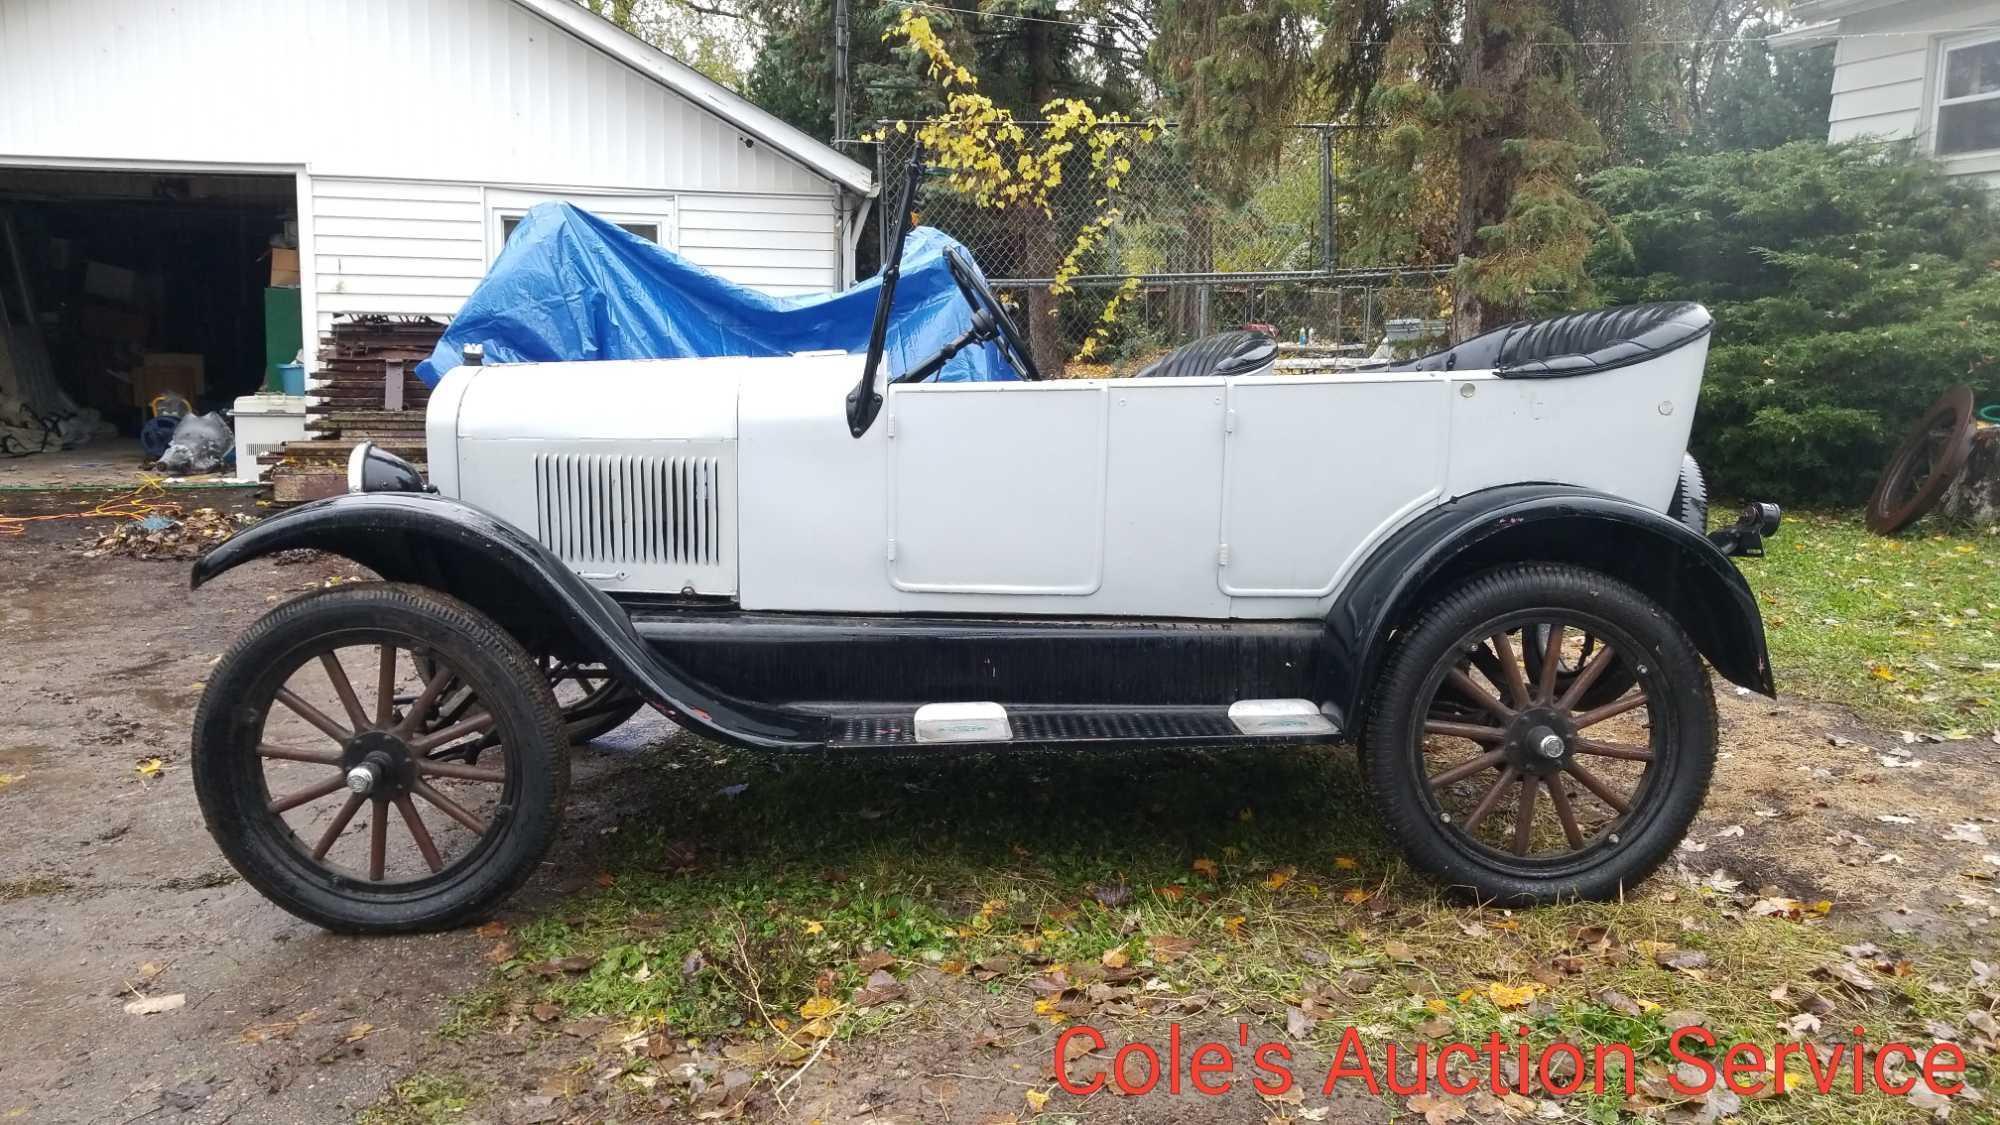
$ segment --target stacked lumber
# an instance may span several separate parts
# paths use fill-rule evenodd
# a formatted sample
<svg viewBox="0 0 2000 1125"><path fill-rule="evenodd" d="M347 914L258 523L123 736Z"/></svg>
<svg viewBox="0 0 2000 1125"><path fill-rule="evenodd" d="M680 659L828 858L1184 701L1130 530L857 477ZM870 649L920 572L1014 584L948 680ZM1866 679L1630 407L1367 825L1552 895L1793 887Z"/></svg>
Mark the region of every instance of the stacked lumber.
<svg viewBox="0 0 2000 1125"><path fill-rule="evenodd" d="M274 501L284 505L340 494L344 489L347 458L358 441L371 442L422 467L425 459L424 416L429 391L415 375L416 364L429 357L446 325L424 317L352 316L340 319L321 339L318 364L307 402L309 440L285 443L271 474ZM400 386L391 380L400 367Z"/></svg>

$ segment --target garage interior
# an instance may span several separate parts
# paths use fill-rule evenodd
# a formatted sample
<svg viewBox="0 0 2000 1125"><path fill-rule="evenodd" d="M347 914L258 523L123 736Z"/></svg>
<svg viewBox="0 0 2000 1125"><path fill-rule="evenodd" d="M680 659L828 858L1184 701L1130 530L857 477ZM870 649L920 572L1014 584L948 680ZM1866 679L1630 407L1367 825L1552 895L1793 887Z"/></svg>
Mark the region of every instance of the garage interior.
<svg viewBox="0 0 2000 1125"><path fill-rule="evenodd" d="M149 459L140 452L139 432L155 409L179 396L198 412L229 411L235 397L281 386L280 365L293 362L302 345L297 265L296 179L290 174L263 175L16 168L0 168L0 436L0 462L18 470L49 457L123 464L128 474Z"/></svg>

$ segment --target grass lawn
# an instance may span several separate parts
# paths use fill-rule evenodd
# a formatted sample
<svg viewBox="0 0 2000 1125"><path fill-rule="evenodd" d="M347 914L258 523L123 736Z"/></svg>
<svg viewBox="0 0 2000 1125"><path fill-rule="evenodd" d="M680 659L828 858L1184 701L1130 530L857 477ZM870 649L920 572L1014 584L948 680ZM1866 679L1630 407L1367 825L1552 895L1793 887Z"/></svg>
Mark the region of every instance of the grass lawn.
<svg viewBox="0 0 2000 1125"><path fill-rule="evenodd" d="M1767 558L1739 560L1763 607L1779 690L1849 706L1869 717L1961 737L2000 730L2000 532L1944 534L1922 524L1904 537L1884 538L1871 535L1854 512L1787 512L1780 534L1767 543Z"/></svg>
<svg viewBox="0 0 2000 1125"><path fill-rule="evenodd" d="M783 1082L823 1039L839 1043L937 1016L936 1008L870 1000L869 985L941 973L963 1011L1012 1009L1045 1031L1081 1021L1163 1039L1167 1020L1245 1020L1327 1059L1350 1024L1376 1044L1529 1035L1529 1043L1630 1044L1656 1088L1666 1070L1670 1029L1697 1018L1724 1038L1773 1044L1806 1012L1922 1040L1926 1020L1954 1020L1979 1001L1959 950L1881 956L1824 923L1829 904L1762 898L1751 889L1655 878L1626 902L1510 912L1449 904L1385 846L1350 751L1314 748L1257 751L1025 752L974 757L777 760L682 739L646 759L647 806L675 809L671 829L621 824L594 886L535 920L490 930L493 983L459 999L443 1034L469 1048L495 1031L608 1020L632 1034L664 1033L676 1059L707 1049ZM1712 1107L1719 1117L1834 1123L1910 1120L1912 1107L1892 1098L1792 1097ZM1579 1094L1541 1112L1570 1121L1618 1121L1623 1097ZM671 1066L640 1055L622 1064L635 1084ZM1868 988L1847 984L1828 967L1849 966Z"/></svg>
<svg viewBox="0 0 2000 1125"><path fill-rule="evenodd" d="M484 929L491 982L457 999L443 1030L451 1052L514 1058L538 1042L573 1059L585 1027L601 1053L569 1065L596 1078L605 1114L681 1113L670 1075L700 1057L751 1070L767 1099L808 1068L822 1044L857 1052L970 1020L1051 1038L1055 1028L1086 1022L1137 1039L1164 1040L1168 1021L1244 1022L1321 1060L1318 1075L1301 1065L1313 1117L1272 1106L1274 1120L1329 1120L1317 1083L1348 1025L1375 1046L1526 1035L1530 1044L1629 1045L1658 1096L1672 1028L1698 1020L1726 1041L1838 1043L1852 1027L1922 1045L2000 1001L1990 976L1957 945L1905 942L1856 926L1868 903L1792 901L1799 890L1663 872L1623 901L1508 912L1449 903L1386 846L1351 750L1330 748L812 757L759 756L681 737L628 766L626 797L657 815L623 819L604 836L595 879L542 915ZM1874 539L1850 515L1792 514L1766 559L1743 563L1765 606L1780 686L1932 732L2000 727L2000 536ZM1860 1123L1927 1120L1927 1108L1884 1096L1799 1094L1683 1107L1680 1119ZM1583 1095L1433 1107L1432 1119L1609 1122L1664 1109L1672 1098ZM1016 1066L1019 1120L1085 1120L1102 1110L1055 1092L1040 1039ZM452 1074L414 1075L377 1111L382 1122L437 1120L469 1097ZM1978 1051L1969 1080L1990 1090L1989 1055ZM1689 851L1697 873L1717 865Z"/></svg>

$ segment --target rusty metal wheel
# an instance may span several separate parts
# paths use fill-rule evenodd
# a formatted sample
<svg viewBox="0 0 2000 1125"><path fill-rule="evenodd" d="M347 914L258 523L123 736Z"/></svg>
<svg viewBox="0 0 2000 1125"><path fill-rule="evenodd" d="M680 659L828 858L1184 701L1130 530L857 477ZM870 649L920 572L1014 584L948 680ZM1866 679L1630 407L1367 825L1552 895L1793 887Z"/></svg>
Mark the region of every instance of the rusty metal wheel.
<svg viewBox="0 0 2000 1125"><path fill-rule="evenodd" d="M287 910L331 929L385 932L453 926L487 910L531 872L555 833L567 777L563 729L547 682L512 638L464 604L423 588L372 584L325 591L282 606L254 625L215 668L197 716L193 774L210 832L245 879Z"/></svg>
<svg viewBox="0 0 2000 1125"><path fill-rule="evenodd" d="M1964 465L1971 450L1976 423L1973 390L1963 384L1949 389L1926 410L1891 458L1869 500L1864 518L1869 529L1879 535L1893 535L1909 527L1932 509Z"/></svg>
<svg viewBox="0 0 2000 1125"><path fill-rule="evenodd" d="M1611 895L1636 882L1668 856L1698 809L1715 756L1715 719L1705 670L1690 641L1659 608L1626 585L1579 568L1537 565L1492 572L1443 600L1411 629L1383 678L1368 730L1370 779L1390 829L1418 864L1482 899L1522 904ZM1610 699L1592 700L1593 688L1622 673L1630 683Z"/></svg>

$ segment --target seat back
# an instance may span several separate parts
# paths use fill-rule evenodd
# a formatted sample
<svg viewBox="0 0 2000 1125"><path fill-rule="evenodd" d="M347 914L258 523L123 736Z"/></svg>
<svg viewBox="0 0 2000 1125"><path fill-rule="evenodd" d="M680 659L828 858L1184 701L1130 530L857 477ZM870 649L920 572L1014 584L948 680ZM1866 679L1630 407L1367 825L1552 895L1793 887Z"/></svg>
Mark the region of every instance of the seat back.
<svg viewBox="0 0 2000 1125"><path fill-rule="evenodd" d="M1136 378L1156 378L1247 375L1268 373L1276 358L1277 349L1275 341L1265 334L1247 330L1235 330L1219 333L1182 345L1137 373Z"/></svg>
<svg viewBox="0 0 2000 1125"><path fill-rule="evenodd" d="M1702 305L1692 302L1664 302L1575 313L1539 320L1512 323L1471 338L1451 347L1387 369L1422 371L1491 369L1504 378L1546 378L1585 374L1641 362L1701 338L1713 328L1713 318Z"/></svg>

